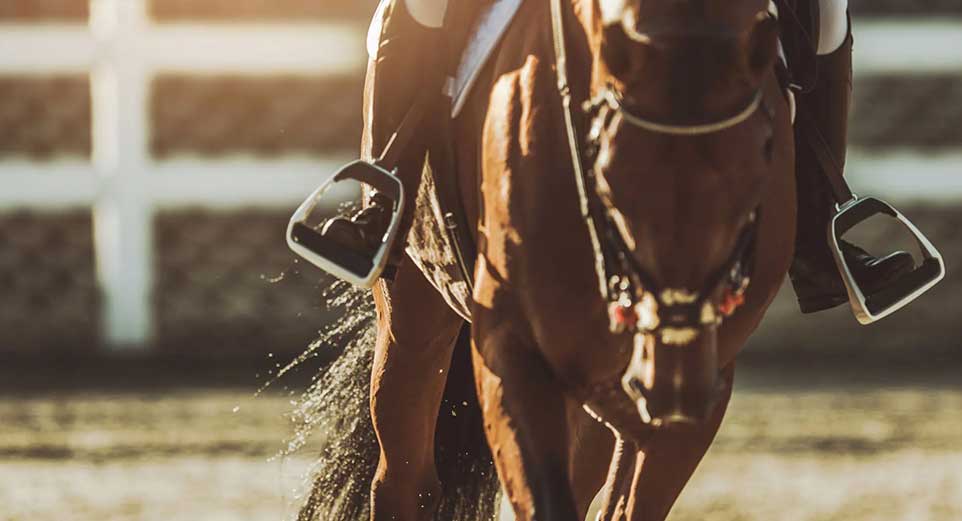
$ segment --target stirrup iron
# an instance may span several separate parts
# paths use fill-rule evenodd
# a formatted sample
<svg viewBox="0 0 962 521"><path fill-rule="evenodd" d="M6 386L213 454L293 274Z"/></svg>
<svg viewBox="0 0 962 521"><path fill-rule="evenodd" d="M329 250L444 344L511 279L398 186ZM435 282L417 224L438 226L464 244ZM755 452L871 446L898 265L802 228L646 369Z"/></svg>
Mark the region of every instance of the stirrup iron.
<svg viewBox="0 0 962 521"><path fill-rule="evenodd" d="M377 164L362 160L357 160L343 167L309 196L293 215L289 222L286 235L288 246L298 255L312 264L333 275L360 287L370 288L380 276L386 267L393 244L398 234L404 209L404 189L399 177ZM372 258L354 253L325 237L318 231L307 224L308 219L319 204L323 196L333 185L348 180L353 180L370 186L392 201L391 220L386 232L381 239L378 249Z"/></svg>
<svg viewBox="0 0 962 521"><path fill-rule="evenodd" d="M343 167L306 199L290 219L286 235L289 247L297 254L312 264L335 276L360 287L370 288L381 275L387 265L394 242L398 235L405 206L405 195L402 182L396 175L402 152L412 140L435 95L432 91L425 91L414 101L394 134L390 138L381 155L376 161L357 160ZM392 201L391 220L374 256L370 259L347 250L325 237L306 223L325 192L335 184L347 180L355 180L371 187Z"/></svg>
<svg viewBox="0 0 962 521"><path fill-rule="evenodd" d="M915 300L928 291L944 278L946 271L944 261L940 253L916 226L891 205L879 199L872 197L860 198L854 195L848 202L836 206L837 211L832 219L828 232L828 240L837 265L848 293L850 304L858 322L864 325L873 323L892 314ZM915 239L922 253L923 262L915 269L874 294L867 295L854 276L841 251L840 240L849 230L877 215L885 215L898 221Z"/></svg>

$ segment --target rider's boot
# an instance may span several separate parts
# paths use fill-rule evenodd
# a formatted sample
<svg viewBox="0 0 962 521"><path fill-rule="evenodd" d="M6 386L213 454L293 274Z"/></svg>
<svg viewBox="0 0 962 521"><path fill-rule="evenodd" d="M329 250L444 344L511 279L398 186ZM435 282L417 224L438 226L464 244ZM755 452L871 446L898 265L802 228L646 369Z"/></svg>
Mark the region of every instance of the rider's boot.
<svg viewBox="0 0 962 521"><path fill-rule="evenodd" d="M404 0L392 0L383 13L382 26L376 56L369 62L365 103L366 134L363 147L368 157L379 157L418 96L424 92L436 92L439 100L445 76L442 58L442 29L424 26L411 16ZM327 221L321 231L322 235L343 247L364 257L373 257L380 247L382 238L391 222L393 202L386 196L373 192L368 197L364 208L351 217L336 217ZM425 134L430 125L425 124L401 152L396 172L404 187L407 202L398 237L389 262L396 265L412 217L411 202L417 193L429 139ZM428 107L426 121L430 120L433 107Z"/></svg>
<svg viewBox="0 0 962 521"><path fill-rule="evenodd" d="M790 275L802 313L813 313L829 309L848 302L848 295L828 243L827 232L836 203L826 177L834 173L823 173L816 156L804 136L797 134L798 225L795 257L790 270ZM798 96L799 109L810 113L839 165L844 167L847 144L847 130L852 84L852 38L850 30L842 46L832 53L817 57L818 80L813 91ZM907 252L897 252L878 259L857 246L845 241L840 241L840 248L853 274L867 294L872 294L914 268L914 259ZM805 132L804 125L800 125L795 132Z"/></svg>

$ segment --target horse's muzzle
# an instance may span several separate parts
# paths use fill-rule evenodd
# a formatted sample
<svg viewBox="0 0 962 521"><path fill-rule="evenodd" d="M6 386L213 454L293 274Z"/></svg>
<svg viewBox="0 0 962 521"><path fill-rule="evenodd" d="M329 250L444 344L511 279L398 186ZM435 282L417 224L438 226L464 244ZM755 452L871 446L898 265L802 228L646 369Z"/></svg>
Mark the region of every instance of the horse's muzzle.
<svg viewBox="0 0 962 521"><path fill-rule="evenodd" d="M635 402L642 420L655 427L685 424L702 424L712 416L724 388L720 375L717 352L717 336L715 328L705 328L689 343L682 345L675 344L667 345L656 341L652 335L640 335L636 338L634 355L623 380L625 390Z"/></svg>

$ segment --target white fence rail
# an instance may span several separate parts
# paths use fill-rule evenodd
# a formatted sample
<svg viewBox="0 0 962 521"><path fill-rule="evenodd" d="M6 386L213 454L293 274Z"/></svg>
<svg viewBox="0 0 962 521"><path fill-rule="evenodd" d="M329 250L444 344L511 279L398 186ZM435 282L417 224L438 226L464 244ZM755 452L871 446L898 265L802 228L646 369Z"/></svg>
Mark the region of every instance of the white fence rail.
<svg viewBox="0 0 962 521"><path fill-rule="evenodd" d="M152 338L151 308L152 268L152 219L155 208L187 205L220 206L291 206L307 193L343 158L326 160L288 159L274 161L230 160L213 162L185 160L154 162L148 151L148 91L151 78L159 71L214 73L342 73L356 70L365 62L363 36L358 28L327 24L209 25L151 23L146 13L146 0L92 0L90 25L0 25L0 74L90 73L92 89L92 162L35 163L16 161L0 162L0 209L22 207L54 208L83 206L93 208L98 279L105 295L104 332L106 343L119 349L149 346ZM858 67L860 74L962 71L962 21L930 20L909 24L862 21L858 27ZM917 176L920 168L932 170L932 179L954 168L950 163L912 164ZM855 157L856 170L875 170L866 157L863 164ZM911 197L925 197L918 183L912 185ZM962 184L950 186L957 196L962 192ZM946 190L936 189L939 198L947 197Z"/></svg>
<svg viewBox="0 0 962 521"><path fill-rule="evenodd" d="M73 25L0 26L0 74L28 74L90 72L92 91L92 163L71 162L48 164L13 162L0 164L5 189L0 194L0 208L86 206L93 208L97 276L105 296L104 331L105 341L116 348L139 348L149 345L152 335L150 291L152 287L152 218L156 207L191 205L215 206L290 205L311 191L339 160L225 161L176 161L156 164L149 155L147 108L149 83L158 71L266 74L280 72L336 74L357 70L365 62L363 38L358 30L330 24L239 25L154 24L148 19L145 0L92 0L89 27Z"/></svg>

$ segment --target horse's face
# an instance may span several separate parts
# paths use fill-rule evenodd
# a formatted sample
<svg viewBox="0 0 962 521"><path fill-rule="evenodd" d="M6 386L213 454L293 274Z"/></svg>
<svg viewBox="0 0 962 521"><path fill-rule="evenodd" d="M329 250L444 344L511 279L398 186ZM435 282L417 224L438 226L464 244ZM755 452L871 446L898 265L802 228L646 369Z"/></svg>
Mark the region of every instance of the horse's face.
<svg viewBox="0 0 962 521"><path fill-rule="evenodd" d="M732 251L752 222L771 169L774 125L765 101L749 112L751 104L762 91L777 53L777 29L774 21L748 12L760 2L727 2L717 13L687 1L602 2L603 33L592 79L595 93L609 88L619 100L602 107L594 117L595 163L599 195L639 267L651 284L644 290L661 296L671 292L684 301L697 297L704 308L694 321L668 330L653 330L638 338L635 355L625 381L640 392L639 408L656 423L704 421L712 411L719 391L717 342L718 310L724 308L731 289L712 282L720 271L731 269ZM673 131L725 121L733 124L693 135ZM664 299L659 298L650 311L662 325L669 319Z"/></svg>

